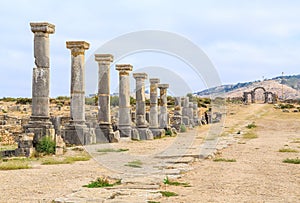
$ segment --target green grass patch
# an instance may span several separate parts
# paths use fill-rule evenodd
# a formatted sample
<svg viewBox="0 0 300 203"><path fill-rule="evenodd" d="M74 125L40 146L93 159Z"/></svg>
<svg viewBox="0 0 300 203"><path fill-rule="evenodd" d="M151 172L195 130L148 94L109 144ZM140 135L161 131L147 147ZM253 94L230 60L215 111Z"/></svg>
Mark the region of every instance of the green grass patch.
<svg viewBox="0 0 300 203"><path fill-rule="evenodd" d="M256 122L252 122L252 123L247 125L246 128L251 129L256 128L258 126L254 123Z"/></svg>
<svg viewBox="0 0 300 203"><path fill-rule="evenodd" d="M215 162L236 162L236 160L234 159L230 159L220 158L216 158L212 160Z"/></svg>
<svg viewBox="0 0 300 203"><path fill-rule="evenodd" d="M129 151L129 149L122 149L124 148L117 149L109 148L106 148L102 149L98 149L97 152L107 153L108 152L122 152Z"/></svg>
<svg viewBox="0 0 300 203"><path fill-rule="evenodd" d="M258 138L257 134L253 132L245 132L247 133L243 134L243 138L248 139L253 139Z"/></svg>
<svg viewBox="0 0 300 203"><path fill-rule="evenodd" d="M166 176L166 177L163 181L164 184L166 185L181 186L187 187L191 187L192 186L188 183L182 182L173 181L169 180L168 176Z"/></svg>
<svg viewBox="0 0 300 203"><path fill-rule="evenodd" d="M82 154L84 155L75 156L71 156L63 158L64 159L54 157L52 158L53 157L46 158L42 160L42 165L48 165L65 164L71 164L78 161L86 161L90 160L91 157L87 154Z"/></svg>
<svg viewBox="0 0 300 203"><path fill-rule="evenodd" d="M8 160L4 161L4 160L0 162L0 170L13 170L24 169L28 169L32 168L30 164L29 164L27 160Z"/></svg>
<svg viewBox="0 0 300 203"><path fill-rule="evenodd" d="M178 194L174 192L168 191L160 191L158 192L162 194L162 196L167 197L178 196Z"/></svg>
<svg viewBox="0 0 300 203"><path fill-rule="evenodd" d="M121 179L120 179L113 183L110 183L108 179L104 178L98 178L94 181L92 181L88 184L87 185L83 185L83 187L92 188L110 187L112 187L116 185L120 185L121 183Z"/></svg>
<svg viewBox="0 0 300 203"><path fill-rule="evenodd" d="M288 148L283 148L278 150L280 151L278 152L285 152L292 153L296 153L299 151L294 149Z"/></svg>
<svg viewBox="0 0 300 203"><path fill-rule="evenodd" d="M144 164L139 160L136 160L129 162L126 164L124 165L126 166L136 168L142 168L142 164Z"/></svg>
<svg viewBox="0 0 300 203"><path fill-rule="evenodd" d="M147 201L147 203L159 203L161 202L153 201Z"/></svg>
<svg viewBox="0 0 300 203"><path fill-rule="evenodd" d="M296 164L300 164L300 159L298 158L294 159L290 159L288 158L284 160L283 159L283 163L287 163Z"/></svg>
<svg viewBox="0 0 300 203"><path fill-rule="evenodd" d="M0 151L13 150L14 150L19 146L15 145L1 145L0 147Z"/></svg>

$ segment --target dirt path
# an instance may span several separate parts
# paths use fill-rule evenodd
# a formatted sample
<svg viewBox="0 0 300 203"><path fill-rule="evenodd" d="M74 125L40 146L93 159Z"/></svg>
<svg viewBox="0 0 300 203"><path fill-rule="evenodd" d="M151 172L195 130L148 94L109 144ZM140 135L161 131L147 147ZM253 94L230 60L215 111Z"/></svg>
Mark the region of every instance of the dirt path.
<svg viewBox="0 0 300 203"><path fill-rule="evenodd" d="M169 177L180 177L177 181L190 183L192 187L172 186L167 186L166 190L175 192L179 195L171 198L161 197L156 191L165 190L164 186L160 187L165 174L150 176L135 177L135 174L123 176L124 187L105 189L101 188L95 189L82 188L82 185L86 184L100 176L106 175L116 177L121 175L103 167L93 160L85 162L77 162L73 164L45 166L36 163L31 170L0 171L0 202L50 202L55 199L59 202L140 202L146 202L151 199L156 202L197 202L300 202L300 165L282 163L282 159L300 157L300 153L281 153L277 151L284 147L300 150L300 113L284 113L279 110L274 110L272 105L257 105L246 106L232 105L228 107L224 136L229 138L234 137L236 143L225 149L217 157L235 159L237 162L215 162L211 160L198 161L191 164L181 163L175 168L170 167ZM162 149L171 144L175 138L167 138L159 140L136 142L122 142L118 144L114 144L116 148L126 148L134 154L140 154L152 152L157 149ZM192 150L202 143L209 127L205 126L199 129L194 145L188 147ZM247 132L257 133L258 139L243 139L242 137ZM244 127L255 120L257 128L249 130ZM178 173L178 167L183 168ZM241 130L241 134L236 133Z"/></svg>
<svg viewBox="0 0 300 203"><path fill-rule="evenodd" d="M299 150L300 144L294 141L300 138L300 115L297 113L283 113L279 110L274 110L272 106L258 105L253 105L240 108L234 107L229 111L236 112L235 115L227 117L226 122L229 129L233 126L234 130L242 130L241 124L255 122L258 126L255 131L259 138L246 140L241 139L240 144L236 144L222 151L221 157L229 159L235 159L237 162L216 162L209 160L193 164L194 170L186 174L181 181L190 183L193 187L188 188L171 186L168 190L177 192L180 196L160 199L161 202L300 202L300 165L281 163L286 158L294 158L299 157L300 153L284 153L278 152L282 147L287 147ZM237 118L248 118L246 120Z"/></svg>

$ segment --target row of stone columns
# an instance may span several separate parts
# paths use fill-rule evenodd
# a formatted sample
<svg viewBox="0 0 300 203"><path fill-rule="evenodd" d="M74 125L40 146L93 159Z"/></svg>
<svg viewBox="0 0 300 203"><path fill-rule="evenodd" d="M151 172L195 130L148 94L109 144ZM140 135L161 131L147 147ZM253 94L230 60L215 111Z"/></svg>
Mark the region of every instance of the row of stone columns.
<svg viewBox="0 0 300 203"><path fill-rule="evenodd" d="M70 122L65 127L63 134L64 140L70 144L86 144L105 141L110 142L118 141L119 137L134 137L138 139L154 139L152 137L163 136L164 130L169 128L167 105L167 94L168 84L160 84L159 78L150 78L150 113L149 124L146 120L145 87L145 81L148 77L146 73L134 73L133 76L136 81L136 127L132 128L131 118L130 93L130 80L129 75L133 67L129 64L117 64L116 69L119 73L119 112L118 127L119 131L114 132L112 128L110 108L110 66L113 61L113 56L110 54L95 54L95 60L98 64L98 126L94 129L94 133L86 126L85 115L85 51L89 49L89 43L82 41L66 41L66 47L71 50L71 83L70 94L71 98L70 115ZM33 69L32 92L32 115L29 123L25 128L27 132L35 132L35 142L41 137L47 135L54 136L54 130L49 118L49 93L50 87L49 83L50 73L49 34L53 34L55 30L55 26L49 23L31 23L31 29L34 34L34 54L36 67ZM197 116L193 111L197 108L185 97L183 111L183 123L187 125L194 122L193 119ZM160 90L159 109L157 92L158 88ZM181 104L181 100L177 98L176 103ZM132 134L138 133L138 137Z"/></svg>

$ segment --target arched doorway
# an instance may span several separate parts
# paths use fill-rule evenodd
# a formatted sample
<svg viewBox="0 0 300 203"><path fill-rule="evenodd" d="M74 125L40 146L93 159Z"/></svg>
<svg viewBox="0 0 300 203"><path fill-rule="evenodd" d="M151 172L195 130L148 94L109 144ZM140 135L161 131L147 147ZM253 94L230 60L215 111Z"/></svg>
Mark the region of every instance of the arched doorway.
<svg viewBox="0 0 300 203"><path fill-rule="evenodd" d="M267 99L267 96L266 91L264 87L257 87L252 91L254 93L252 93L253 95L253 99L252 103L266 103Z"/></svg>

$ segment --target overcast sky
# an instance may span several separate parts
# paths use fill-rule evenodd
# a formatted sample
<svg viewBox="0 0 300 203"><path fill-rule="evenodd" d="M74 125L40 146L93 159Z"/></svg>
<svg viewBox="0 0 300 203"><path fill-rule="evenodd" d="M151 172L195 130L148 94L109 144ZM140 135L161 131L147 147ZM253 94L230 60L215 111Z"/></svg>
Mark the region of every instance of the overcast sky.
<svg viewBox="0 0 300 203"><path fill-rule="evenodd" d="M200 48L208 57L216 69L223 84L228 84L256 80L278 76L283 72L287 75L299 74L300 60L300 1L237 1L229 1L169 0L121 0L107 1L45 0L1 0L0 5L0 23L1 27L0 50L0 97L31 97L31 86L32 70L34 66L33 49L33 34L28 23L46 21L52 23L56 26L55 34L50 36L51 67L51 96L69 95L70 85L70 50L66 49L65 42L71 40L84 40L90 43L90 48L86 53L86 60L90 59L98 48L108 41L128 33L146 30L155 30L171 32L189 40ZM132 63L135 71L139 69L151 72L154 68L168 70L181 77L192 91L197 91L205 88L205 81L198 80L188 66L177 58L171 55L155 52L146 52L128 55L117 63ZM112 66L111 73L112 92L117 92L117 73ZM153 75L161 78L162 82L168 82L166 75ZM86 90L87 94L96 92L97 87L93 90ZM97 69L91 76L87 75L87 80L97 74Z"/></svg>

